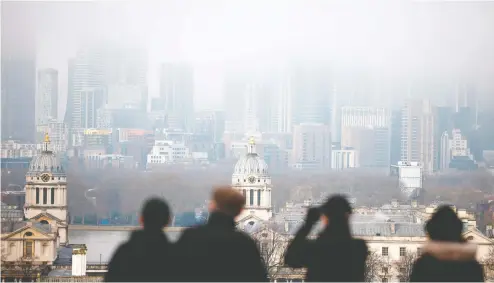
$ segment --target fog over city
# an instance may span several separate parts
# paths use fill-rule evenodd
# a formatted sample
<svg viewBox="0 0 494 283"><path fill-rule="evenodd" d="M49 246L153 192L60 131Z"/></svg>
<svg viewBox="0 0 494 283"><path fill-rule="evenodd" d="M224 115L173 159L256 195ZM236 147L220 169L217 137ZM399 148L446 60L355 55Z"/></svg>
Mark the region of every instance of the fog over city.
<svg viewBox="0 0 494 283"><path fill-rule="evenodd" d="M148 80L150 96L158 96L158 69L161 62L191 62L195 70L195 108L225 108L222 98L223 80L226 67L266 69L270 67L302 60L329 62L333 73L332 77L362 75L384 89L392 89L385 93L396 101L407 95L408 88L402 86L426 84L445 85L461 82L473 84L483 101L492 101L494 63L494 3L486 1L228 1L139 1L17 2L3 1L2 6L2 49L14 49L16 54L27 48L24 44L32 32L36 34L36 56L38 68L53 67L59 70L61 77L59 107L60 115L65 111L67 59L75 54L78 47L91 41L113 41L123 45L135 45L145 47L149 54ZM439 94L430 94L432 86L425 89L418 87L414 95L438 96L438 101L443 102L454 90L453 86Z"/></svg>
<svg viewBox="0 0 494 283"><path fill-rule="evenodd" d="M147 275L166 271L163 256L184 267L174 281L197 281L288 282L330 281L411 282L414 264L435 251L482 263L486 274L460 278L455 272L459 266L439 268L422 264L432 272L447 271L440 281L462 280L466 282L494 281L494 1L404 0L202 0L54 1L1 1L1 140L0 167L2 282L119 282L118 269L111 259L120 244L130 239L116 255L126 262L124 270L144 277L121 276L124 280L150 281ZM234 242L240 232L258 272L241 262L247 254L222 254L245 250ZM306 263L318 265L318 259L330 266L318 269L334 277L314 277ZM352 264L351 278L338 276L347 259ZM300 246L313 235L318 237L314 250ZM213 244L193 235L206 230ZM219 263L210 256L226 259L227 264ZM202 224L207 229L188 229ZM306 259L296 259L307 251ZM200 271L219 277L209 278ZM416 281L435 281L425 277Z"/></svg>

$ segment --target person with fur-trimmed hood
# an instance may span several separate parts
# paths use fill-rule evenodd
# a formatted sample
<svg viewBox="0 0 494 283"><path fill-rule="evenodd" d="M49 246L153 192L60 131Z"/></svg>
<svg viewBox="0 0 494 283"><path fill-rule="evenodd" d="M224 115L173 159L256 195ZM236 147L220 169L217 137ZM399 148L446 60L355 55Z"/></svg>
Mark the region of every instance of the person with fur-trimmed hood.
<svg viewBox="0 0 494 283"><path fill-rule="evenodd" d="M454 211L450 206L440 206L427 223L425 228L430 241L423 246L422 250L422 254L416 261L413 266L410 278L410 282L484 282L484 276L482 267L476 259L476 245L467 242L462 238L463 224Z"/></svg>

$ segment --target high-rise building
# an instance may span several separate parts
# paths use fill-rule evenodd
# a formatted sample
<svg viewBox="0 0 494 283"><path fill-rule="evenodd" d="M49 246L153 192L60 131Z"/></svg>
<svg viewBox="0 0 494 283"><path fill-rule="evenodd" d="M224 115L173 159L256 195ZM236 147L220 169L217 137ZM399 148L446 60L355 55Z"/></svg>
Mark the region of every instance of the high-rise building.
<svg viewBox="0 0 494 283"><path fill-rule="evenodd" d="M297 169L331 169L331 149L332 151L330 126L322 124L307 124L294 125L293 136L292 161L292 166Z"/></svg>
<svg viewBox="0 0 494 283"><path fill-rule="evenodd" d="M434 109L429 100L408 100L402 110L402 124L401 147L401 161L408 162L417 162L421 164L424 174L430 174L434 171L435 149L434 137L435 131L435 124Z"/></svg>
<svg viewBox="0 0 494 283"><path fill-rule="evenodd" d="M26 7L27 3L12 1L14 2L2 2L1 17L1 131L1 135L3 140L11 139L18 140L24 143L33 143L35 139L35 104L36 82L36 59L35 28L32 23L19 16L21 14L25 15L27 11L34 10Z"/></svg>
<svg viewBox="0 0 494 283"><path fill-rule="evenodd" d="M49 121L53 119L57 119L58 105L58 71L54 69L43 69L38 71L38 88L36 96L36 104L35 109L36 125L44 125Z"/></svg>
<svg viewBox="0 0 494 283"><path fill-rule="evenodd" d="M448 132L449 131L444 131L441 137L440 146L440 154L439 163L440 161L439 169L441 170L445 170L449 168L451 160L451 156L450 139Z"/></svg>
<svg viewBox="0 0 494 283"><path fill-rule="evenodd" d="M189 66L181 64L175 64L167 63L162 65L160 77L160 97L164 99L165 105L165 111L168 123L168 127L177 129L190 130L193 125L194 113L194 76L193 69Z"/></svg>
<svg viewBox="0 0 494 283"><path fill-rule="evenodd" d="M106 93L104 88L84 88L74 92L73 102L73 106L72 125L73 129L89 128L93 128L97 127L98 111L103 108L106 97Z"/></svg>
<svg viewBox="0 0 494 283"><path fill-rule="evenodd" d="M401 110L394 110L391 114L391 121L390 130L391 134L390 141L390 163L393 165L398 164L399 161L401 161L401 131L402 123L401 114Z"/></svg>
<svg viewBox="0 0 494 283"><path fill-rule="evenodd" d="M359 153L359 165L363 167L388 167L390 164L390 114L388 110L384 108L362 107L342 107L341 112L341 146L355 148Z"/></svg>

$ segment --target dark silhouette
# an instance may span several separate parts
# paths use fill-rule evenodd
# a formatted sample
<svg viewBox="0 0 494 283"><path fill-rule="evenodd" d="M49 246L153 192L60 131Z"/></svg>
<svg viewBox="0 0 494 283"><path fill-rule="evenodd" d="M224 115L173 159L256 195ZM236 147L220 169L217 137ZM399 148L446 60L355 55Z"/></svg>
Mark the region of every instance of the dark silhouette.
<svg viewBox="0 0 494 283"><path fill-rule="evenodd" d="M170 217L170 210L166 202L160 199L150 199L145 204L142 210L141 221L144 229L133 232L128 242L124 243L118 248L109 264L107 273L105 277L105 282L154 282L175 281L172 272L174 272L172 250L172 246L162 229L169 223Z"/></svg>
<svg viewBox="0 0 494 283"><path fill-rule="evenodd" d="M292 268L307 268L306 281L314 282L364 282L365 264L368 253L368 249L365 241L352 238L348 219L351 214L352 210L347 200L342 196L337 195L330 198L322 207L309 209L306 220L304 224L297 233L287 249L285 257L285 263ZM326 226L316 240L307 239L314 225L320 218Z"/></svg>
<svg viewBox="0 0 494 283"><path fill-rule="evenodd" d="M180 278L181 281L208 282L214 281L219 282L255 282L268 281L267 273L258 249L253 239L243 232L236 230L234 218L239 215L245 204L245 197L239 192L228 187L216 189L213 194L213 198L210 209L211 213L207 224L185 230L177 243L177 248Z"/></svg>
<svg viewBox="0 0 494 283"><path fill-rule="evenodd" d="M476 246L465 241L462 236L463 225L461 220L457 216L454 210L448 206L441 206L433 215L426 225L426 231L430 240L422 249L423 253L413 266L410 278L410 282L483 282L484 278L482 266L475 260L476 252Z"/></svg>

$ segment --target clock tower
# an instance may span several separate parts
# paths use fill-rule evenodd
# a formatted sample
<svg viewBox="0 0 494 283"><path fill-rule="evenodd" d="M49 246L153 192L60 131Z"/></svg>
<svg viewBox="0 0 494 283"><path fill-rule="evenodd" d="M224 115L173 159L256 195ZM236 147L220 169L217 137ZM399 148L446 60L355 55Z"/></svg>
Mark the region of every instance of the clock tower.
<svg viewBox="0 0 494 283"><path fill-rule="evenodd" d="M268 220L272 217L271 192L272 187L271 183L271 179L268 173L268 167L263 158L256 153L256 144L254 138L250 138L248 144L248 150L247 154L239 159L236 164L232 176L232 187L240 191L246 199L245 209L237 219L238 222L246 221L253 225L253 221L260 220L264 221Z"/></svg>
<svg viewBox="0 0 494 283"><path fill-rule="evenodd" d="M50 142L49 136L45 135L43 146L41 153L33 158L29 166L29 169L26 175L25 198L24 212L27 219L44 224L49 224L52 229L58 231L60 245L65 245L68 241L68 218L67 195L67 181L64 169L59 160L49 148Z"/></svg>

